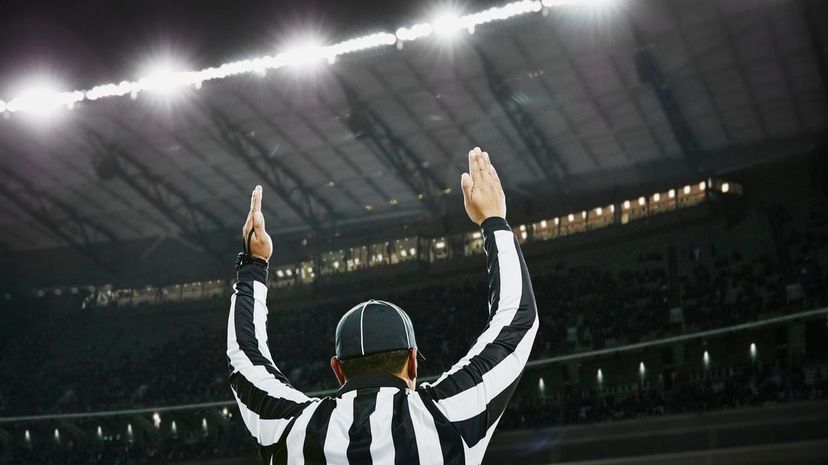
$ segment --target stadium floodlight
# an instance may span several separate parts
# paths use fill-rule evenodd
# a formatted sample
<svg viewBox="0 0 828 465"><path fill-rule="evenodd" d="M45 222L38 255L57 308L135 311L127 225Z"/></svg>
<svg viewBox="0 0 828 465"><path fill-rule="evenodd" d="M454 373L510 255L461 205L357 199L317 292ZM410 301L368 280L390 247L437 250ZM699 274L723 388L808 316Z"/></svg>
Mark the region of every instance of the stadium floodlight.
<svg viewBox="0 0 828 465"><path fill-rule="evenodd" d="M539 378L538 386L538 390L541 396L543 396L545 393L545 383L543 377Z"/></svg>
<svg viewBox="0 0 828 465"><path fill-rule="evenodd" d="M202 421L202 431L204 435L207 435L209 431L208 426L208 424L206 418L203 418Z"/></svg>
<svg viewBox="0 0 828 465"><path fill-rule="evenodd" d="M722 192L725 193L729 192L729 187L730 189L729 183L726 182L722 184L721 189Z"/></svg>
<svg viewBox="0 0 828 465"><path fill-rule="evenodd" d="M397 30L395 36L400 42L413 41L431 35L433 31L433 27L428 23L419 23L408 28L402 27Z"/></svg>
<svg viewBox="0 0 828 465"><path fill-rule="evenodd" d="M570 213L568 216L568 220L571 224L572 221L573 223L575 218L574 214Z"/></svg>
<svg viewBox="0 0 828 465"><path fill-rule="evenodd" d="M699 183L699 188L702 192L703 191L706 189L706 183L707 182L703 181Z"/></svg>
<svg viewBox="0 0 828 465"><path fill-rule="evenodd" d="M601 369L599 368L597 371L597 373L596 378L599 385L603 384L603 374Z"/></svg>
<svg viewBox="0 0 828 465"><path fill-rule="evenodd" d="M541 228L547 228L548 223L547 222L546 220L542 220L540 223Z"/></svg>
<svg viewBox="0 0 828 465"><path fill-rule="evenodd" d="M691 186L689 185L685 185L683 189L684 194L686 195L691 193Z"/></svg>
<svg viewBox="0 0 828 465"><path fill-rule="evenodd" d="M411 256L415 256L416 254L416 250L415 248L411 248L410 247L409 252Z"/></svg>
<svg viewBox="0 0 828 465"><path fill-rule="evenodd" d="M176 435L177 433L177 425L175 421L173 420L171 423L171 434Z"/></svg>
<svg viewBox="0 0 828 465"><path fill-rule="evenodd" d="M60 441L60 433L58 428L55 428L53 436L56 443L59 443Z"/></svg>
<svg viewBox="0 0 828 465"><path fill-rule="evenodd" d="M444 11L439 14L432 22L433 33L443 38L452 38L456 36L458 31L463 28L463 24L459 15L452 11Z"/></svg>
<svg viewBox="0 0 828 465"><path fill-rule="evenodd" d="M629 200L625 200L623 204L623 208L626 210L630 209L631 205L631 202Z"/></svg>
<svg viewBox="0 0 828 465"><path fill-rule="evenodd" d="M557 227L560 223L560 220L557 216L555 219L554 217L554 223Z"/></svg>
<svg viewBox="0 0 828 465"><path fill-rule="evenodd" d="M751 359L755 361L757 357L757 347L755 343L751 343L749 347L749 351Z"/></svg>
<svg viewBox="0 0 828 465"><path fill-rule="evenodd" d="M96 435L97 439L101 440L103 436L102 433L102 428L100 425L97 428Z"/></svg>
<svg viewBox="0 0 828 465"><path fill-rule="evenodd" d="M646 204L646 200L645 197L641 196L643 197L639 197L638 202L639 206L644 206Z"/></svg>
<svg viewBox="0 0 828 465"><path fill-rule="evenodd" d="M283 270L277 270L277 275L280 279L281 278L285 275L284 274Z"/></svg>
<svg viewBox="0 0 828 465"><path fill-rule="evenodd" d="M654 203L655 202L659 202L660 200L660 195L659 193L655 193L653 196Z"/></svg>
<svg viewBox="0 0 828 465"><path fill-rule="evenodd" d="M706 349L703 354L703 362L705 369L709 368L710 362L710 358L709 353Z"/></svg>
<svg viewBox="0 0 828 465"><path fill-rule="evenodd" d="M154 412L152 416L154 426L157 428L160 428L161 420L160 414L158 412Z"/></svg>
<svg viewBox="0 0 828 465"><path fill-rule="evenodd" d="M595 209L596 215L601 216L603 215L603 209L602 207L598 207Z"/></svg>
<svg viewBox="0 0 828 465"><path fill-rule="evenodd" d="M44 79L35 79L31 82L28 82L22 92L16 97L4 104L4 110L11 113L18 112L30 113L36 115L47 115L55 112L62 107L67 108L73 108L75 104L83 99L84 95L82 91L63 92L58 90L58 86Z"/></svg>
<svg viewBox="0 0 828 465"><path fill-rule="evenodd" d="M641 378L645 377L646 373L646 368L644 363L642 360L639 365L639 374Z"/></svg>
<svg viewBox="0 0 828 465"><path fill-rule="evenodd" d="M675 189L671 189L668 191L668 195L670 199L671 199L675 198L676 194L676 193Z"/></svg>
<svg viewBox="0 0 828 465"><path fill-rule="evenodd" d="M525 240L526 238L527 240L528 234L528 233L524 231L522 232L521 233L521 239Z"/></svg>
<svg viewBox="0 0 828 465"><path fill-rule="evenodd" d="M27 443L30 443L31 441L31 435L29 430L27 429L26 429L24 434L24 438Z"/></svg>
<svg viewBox="0 0 828 465"><path fill-rule="evenodd" d="M130 437L134 436L133 435L133 429L131 424L130 422L127 426L127 435Z"/></svg>
<svg viewBox="0 0 828 465"><path fill-rule="evenodd" d="M446 245L444 241L440 241L436 243L435 246L437 249L441 249L445 248L445 244Z"/></svg>
<svg viewBox="0 0 828 465"><path fill-rule="evenodd" d="M581 212L581 217L584 219L588 218L587 217L587 210L586 212L585 210Z"/></svg>

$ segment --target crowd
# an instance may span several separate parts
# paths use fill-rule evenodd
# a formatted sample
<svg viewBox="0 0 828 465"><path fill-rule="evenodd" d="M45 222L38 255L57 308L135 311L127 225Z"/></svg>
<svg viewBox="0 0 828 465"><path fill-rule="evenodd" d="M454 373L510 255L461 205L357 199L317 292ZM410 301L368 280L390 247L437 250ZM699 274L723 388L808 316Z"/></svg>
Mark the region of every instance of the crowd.
<svg viewBox="0 0 828 465"><path fill-rule="evenodd" d="M790 227L787 235L797 273L788 278L783 267L764 252L746 259L735 249L722 252L710 243L702 254L697 243L681 251L684 272L669 268L663 250L643 253L619 270L592 264L545 263L533 266L533 283L539 306L541 325L533 355L534 359L637 342L677 333L729 326L770 315L826 305L827 278L817 258L828 249L824 223L809 224L811 233L803 234ZM77 319L77 309L41 312L50 322L34 321L11 342L0 361L0 416L79 411L191 403L230 398L224 356L227 297L195 302L168 303L165 308L140 308L131 314L133 324L85 337L83 356L60 358L70 352L82 324L95 317L101 320L115 318L104 308L90 310L92 317ZM269 327L270 344L278 365L298 388L309 391L335 388L336 384L328 364L333 346L333 329L342 313L361 300L380 297L401 304L413 319L420 347L428 359L420 365L421 376L437 375L461 357L486 324L485 279L480 273L450 283L353 295L340 301L303 305L285 305L274 292ZM77 306L83 295L42 300L38 305ZM168 320L144 340L139 330L162 315ZM791 283L801 287L803 295L794 303L787 294Z"/></svg>
<svg viewBox="0 0 828 465"><path fill-rule="evenodd" d="M519 396L511 404L501 423L503 428L518 428L576 424L623 420L647 416L729 409L775 403L828 398L828 381L825 362L825 358L787 367L779 361L739 364L697 372L672 372L667 379L661 374L654 382L641 382L634 385L587 389L567 388L551 395Z"/></svg>
<svg viewBox="0 0 828 465"><path fill-rule="evenodd" d="M682 371L629 386L610 386L598 389L579 389L576 385L564 386L556 392L545 393L525 389L519 390L500 423L500 430L583 424L679 413L707 411L815 399L828 398L828 381L823 372L828 366L823 358L788 367L778 361L732 365L698 372ZM254 456L256 447L239 418L230 414L219 418L197 409L174 414L180 427L171 429L168 416L157 426L145 425L143 429L135 428L128 436L123 424L132 417L125 416L114 423L106 423L107 435L96 437L93 432L102 419L81 420L73 424L74 435L64 422L39 428L35 437L28 442L15 441L9 454L0 454L0 465L119 465L213 458ZM50 428L58 424L65 432L60 441L52 437ZM23 430L33 426L21 424L11 433L19 437ZM210 417L209 427L200 423ZM122 431L116 434L110 430L117 427Z"/></svg>

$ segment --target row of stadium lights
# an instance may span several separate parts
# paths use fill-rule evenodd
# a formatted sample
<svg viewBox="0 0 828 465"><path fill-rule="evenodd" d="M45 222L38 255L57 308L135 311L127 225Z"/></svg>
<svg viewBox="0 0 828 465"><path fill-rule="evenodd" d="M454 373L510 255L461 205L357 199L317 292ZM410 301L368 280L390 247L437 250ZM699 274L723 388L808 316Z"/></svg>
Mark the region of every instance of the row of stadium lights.
<svg viewBox="0 0 828 465"><path fill-rule="evenodd" d="M755 362L758 355L756 343L751 343L749 347L749 352L751 360ZM703 353L702 359L705 370L709 369L710 365L710 354L706 349ZM638 368L638 373L642 381L646 376L646 367L645 362L641 361ZM599 386L603 386L604 376L601 368L598 368L596 374L596 380ZM546 386L543 378L541 377L538 381L538 390L541 395L545 395Z"/></svg>
<svg viewBox="0 0 828 465"><path fill-rule="evenodd" d="M156 429L160 429L161 425L161 418L160 413L156 412L152 416L153 425ZM206 417L203 417L201 424L202 433L206 436L210 433ZM32 441L32 436L30 430L26 429L24 432L24 440L27 445L31 445ZM128 422L126 429L127 438L131 441L134 435L132 424ZM173 437L177 436L177 423L173 420L170 424L170 433ZM59 444L61 441L60 429L55 427L53 434L54 441ZM226 419L232 418L232 414L227 407L224 407L221 412L222 417ZM103 428L99 424L96 431L96 436L98 440L103 440Z"/></svg>
<svg viewBox="0 0 828 465"><path fill-rule="evenodd" d="M419 40L432 36L448 38L464 30L472 35L478 26L532 13L547 12L546 8L576 5L594 8L604 6L610 0L523 0L465 15L446 13L440 15L432 21L399 28L396 33L384 32L375 33L325 46L309 42L276 54L222 64L218 66L195 71L182 71L166 67L162 67L135 81L125 81L98 85L87 90L58 91L45 84L26 89L19 95L7 101L0 100L0 113L8 114L16 112L45 113L64 107L71 110L80 102L128 95L134 100L143 91L169 92L177 88L192 87L199 90L204 82L250 73L262 76L271 70L288 67L301 67L318 63L334 64L339 57L371 49L394 46L401 49L405 43Z"/></svg>

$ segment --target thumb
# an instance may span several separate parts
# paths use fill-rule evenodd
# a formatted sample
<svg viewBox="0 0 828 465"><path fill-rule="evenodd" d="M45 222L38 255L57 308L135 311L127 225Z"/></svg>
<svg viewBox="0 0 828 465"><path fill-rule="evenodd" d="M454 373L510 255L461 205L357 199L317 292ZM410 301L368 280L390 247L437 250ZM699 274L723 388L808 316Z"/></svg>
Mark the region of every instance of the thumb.
<svg viewBox="0 0 828 465"><path fill-rule="evenodd" d="M469 200L471 197L473 186L473 181L470 175L464 172L461 177L461 188L466 199Z"/></svg>

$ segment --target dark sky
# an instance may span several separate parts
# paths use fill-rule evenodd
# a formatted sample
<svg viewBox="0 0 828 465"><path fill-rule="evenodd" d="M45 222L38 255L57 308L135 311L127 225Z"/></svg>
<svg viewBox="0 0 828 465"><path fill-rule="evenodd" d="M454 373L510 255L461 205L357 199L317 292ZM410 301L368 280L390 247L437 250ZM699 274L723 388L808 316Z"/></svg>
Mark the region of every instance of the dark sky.
<svg viewBox="0 0 828 465"><path fill-rule="evenodd" d="M494 1L450 0L445 1L383 0L336 1L326 0L149 0L136 1L114 0L1 0L0 31L0 98L9 98L15 84L28 76L45 73L55 76L70 89L88 88L95 84L138 77L141 64L168 51L187 60L189 70L263 54L276 49L279 43L305 29L318 31L332 40L378 30L394 31L397 27L427 16L437 5L451 3L462 10L477 10Z"/></svg>

